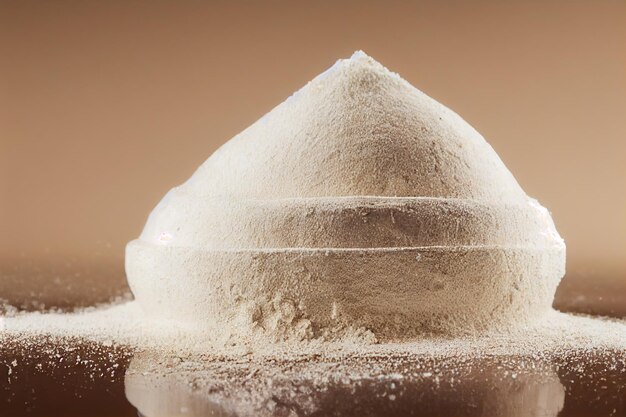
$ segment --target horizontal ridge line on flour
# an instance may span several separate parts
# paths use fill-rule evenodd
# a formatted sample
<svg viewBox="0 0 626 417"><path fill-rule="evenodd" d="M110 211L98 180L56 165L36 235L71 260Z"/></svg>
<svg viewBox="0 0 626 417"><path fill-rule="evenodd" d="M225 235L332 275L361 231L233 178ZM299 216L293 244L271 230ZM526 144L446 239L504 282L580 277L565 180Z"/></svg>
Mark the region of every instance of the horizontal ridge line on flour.
<svg viewBox="0 0 626 417"><path fill-rule="evenodd" d="M269 203L290 202L301 203L310 203L320 202L324 203L343 202L363 202L387 203L436 202L444 202L463 203L467 204L509 206L523 204L536 200L529 198L526 200L520 200L516 202L482 199L451 197L421 196L391 196L369 195L349 195L327 196L292 197L270 198L261 198L245 197L234 195L193 194L193 198L204 198L214 200L229 200L234 202ZM179 192L185 189L175 189Z"/></svg>
<svg viewBox="0 0 626 417"><path fill-rule="evenodd" d="M552 248L561 250L561 245L547 246L531 246L513 245L509 246L499 245L444 245L397 247L392 246L384 247L310 247L284 247L268 248L258 247L244 248L222 249L206 249L186 246L164 245L158 245L140 240L136 240L129 243L155 247L191 250L196 252L219 253L235 253L239 252L244 253L256 252L263 253L292 252L334 252L338 253L345 252L370 252L374 253L391 252L422 251L452 251L475 250L499 250L522 251L534 251L541 252Z"/></svg>

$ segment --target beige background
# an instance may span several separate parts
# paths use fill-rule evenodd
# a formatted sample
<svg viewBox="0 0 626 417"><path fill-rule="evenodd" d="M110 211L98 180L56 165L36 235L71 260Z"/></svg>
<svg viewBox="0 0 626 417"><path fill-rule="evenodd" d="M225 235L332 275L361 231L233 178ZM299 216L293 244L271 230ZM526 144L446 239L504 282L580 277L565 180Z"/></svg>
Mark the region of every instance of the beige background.
<svg viewBox="0 0 626 417"><path fill-rule="evenodd" d="M557 227L568 244L568 275L593 279L626 274L626 1L473 1L406 2L330 1L303 2L7 1L0 5L0 248L5 278L21 266L46 258L90 264L110 259L117 285L124 280L120 267L125 243L139 234L148 213L169 188L185 180L217 147L265 113L336 60L360 48L460 114L486 136L525 190L553 212ZM58 280L74 273L77 287L86 278L69 264L55 272Z"/></svg>

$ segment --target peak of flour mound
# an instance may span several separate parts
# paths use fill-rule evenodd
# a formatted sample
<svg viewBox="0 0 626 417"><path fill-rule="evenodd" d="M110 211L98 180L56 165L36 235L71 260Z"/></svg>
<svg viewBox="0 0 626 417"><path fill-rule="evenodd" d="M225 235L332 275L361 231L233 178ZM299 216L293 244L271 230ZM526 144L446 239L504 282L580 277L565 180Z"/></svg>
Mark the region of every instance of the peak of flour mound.
<svg viewBox="0 0 626 417"><path fill-rule="evenodd" d="M208 196L233 196L241 198L278 198L352 196L416 196L450 198L466 198L494 201L521 199L526 196L497 155L480 134L455 113L426 95L364 53L356 53L352 58L341 60L216 151L178 191L190 194Z"/></svg>

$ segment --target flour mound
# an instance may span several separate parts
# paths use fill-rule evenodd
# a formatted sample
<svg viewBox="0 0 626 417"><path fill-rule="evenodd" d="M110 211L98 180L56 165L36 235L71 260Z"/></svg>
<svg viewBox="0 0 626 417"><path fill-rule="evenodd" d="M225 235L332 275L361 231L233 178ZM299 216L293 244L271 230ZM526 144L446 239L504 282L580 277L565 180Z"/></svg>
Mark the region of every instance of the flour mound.
<svg viewBox="0 0 626 417"><path fill-rule="evenodd" d="M171 190L152 212L140 237L127 245L126 268L130 287L147 318L179 321L200 328L208 334L228 334L232 339L323 340L401 341L428 333L459 335L523 326L539 319L550 310L556 288L564 273L565 247L546 209L527 196L484 138L454 112L429 97L363 53L358 51L349 59L341 60L215 152L186 183Z"/></svg>

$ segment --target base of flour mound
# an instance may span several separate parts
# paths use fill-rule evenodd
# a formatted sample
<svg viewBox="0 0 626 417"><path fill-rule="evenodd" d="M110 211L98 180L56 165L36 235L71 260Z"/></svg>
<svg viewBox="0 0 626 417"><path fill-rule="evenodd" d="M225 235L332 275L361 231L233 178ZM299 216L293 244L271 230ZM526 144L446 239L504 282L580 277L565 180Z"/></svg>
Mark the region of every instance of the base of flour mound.
<svg viewBox="0 0 626 417"><path fill-rule="evenodd" d="M532 325L504 332L490 332L477 335L451 338L432 335L398 343L377 343L357 331L341 340L329 342L321 340L298 342L269 343L265 340L232 340L226 330L221 334L207 334L185 324L146 320L138 305L134 301L106 307L88 309L73 313L19 313L9 317L0 318L0 340L19 339L27 343L29 339L42 338L77 339L110 345L120 345L135 350L153 349L181 353L201 353L231 356L246 354L264 357L278 355L282 357L325 354L366 354L390 353L425 354L431 356L484 355L547 354L571 350L626 350L626 320L568 314L553 310Z"/></svg>

